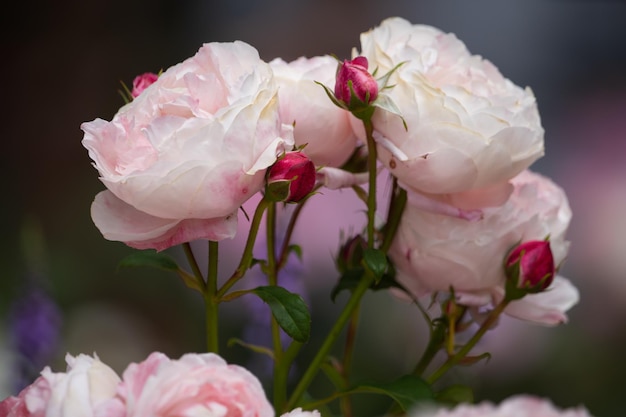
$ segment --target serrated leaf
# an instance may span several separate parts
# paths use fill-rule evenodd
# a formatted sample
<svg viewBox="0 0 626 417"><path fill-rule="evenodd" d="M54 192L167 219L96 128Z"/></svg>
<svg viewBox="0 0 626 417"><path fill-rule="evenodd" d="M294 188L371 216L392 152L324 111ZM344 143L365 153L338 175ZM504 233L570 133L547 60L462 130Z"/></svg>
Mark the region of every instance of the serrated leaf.
<svg viewBox="0 0 626 417"><path fill-rule="evenodd" d="M117 268L128 267L151 267L168 271L178 272L179 268L175 260L166 254L152 250L144 250L142 251L137 251L129 255L120 261Z"/></svg>
<svg viewBox="0 0 626 417"><path fill-rule="evenodd" d="M413 375L405 375L391 382L386 383L362 384L351 390L352 393L367 392L382 394L391 397L404 411L408 411L417 403L424 400L430 400L434 398L433 392L429 384L421 378Z"/></svg>
<svg viewBox="0 0 626 417"><path fill-rule="evenodd" d="M311 320L308 308L301 296L290 292L283 288L278 286L264 286L255 288L252 292L258 295L264 302L268 304L274 317L281 328L291 337L295 340L302 343L306 343L310 336L310 328Z"/></svg>
<svg viewBox="0 0 626 417"><path fill-rule="evenodd" d="M452 405L463 403L468 403L470 404L474 402L474 395L472 390L470 387L462 385L452 385L436 393L435 397L438 402L443 402Z"/></svg>
<svg viewBox="0 0 626 417"><path fill-rule="evenodd" d="M388 266L387 258L383 252L377 249L371 248L366 248L363 253L363 261L367 269L372 272L375 278L375 282L379 282L383 275L386 271Z"/></svg>

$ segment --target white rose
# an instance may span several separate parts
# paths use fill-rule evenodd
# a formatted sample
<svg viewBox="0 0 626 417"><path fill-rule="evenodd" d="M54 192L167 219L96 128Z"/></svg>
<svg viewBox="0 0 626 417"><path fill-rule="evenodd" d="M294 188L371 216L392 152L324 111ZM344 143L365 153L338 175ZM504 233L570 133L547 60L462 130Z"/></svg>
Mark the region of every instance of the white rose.
<svg viewBox="0 0 626 417"><path fill-rule="evenodd" d="M334 105L318 82L332 89L334 85L338 63L336 59L330 56L319 56L311 58L303 57L288 63L279 58L269 62L279 86L279 98L281 119L286 123L295 123L294 134L296 145L306 145L303 152L309 156L317 166L339 167L347 160L354 150L358 139L351 128L350 113Z"/></svg>
<svg viewBox="0 0 626 417"><path fill-rule="evenodd" d="M383 90L395 103L408 126L408 132L398 116L382 110L375 111L373 122L380 160L404 185L426 194L446 194L450 203L465 209L499 205L505 201L511 190L505 183L544 154L543 131L534 95L529 88L522 89L503 77L495 66L478 56L470 54L465 45L452 34L446 34L430 26L416 25L399 18L389 18L374 29L361 35L361 54L368 58L372 69L378 67L378 74L383 74L402 63L392 76L389 83L393 88ZM488 187L490 193L480 193L477 198L473 192Z"/></svg>
<svg viewBox="0 0 626 417"><path fill-rule="evenodd" d="M0 403L0 412L9 417L41 416L50 417L91 417L95 415L96 408L114 397L117 388L121 381L118 375L109 367L103 363L97 358L82 354L76 357L67 354L66 359L68 365L66 373L53 373L48 366L41 372L41 376L32 384L24 389L17 397L11 397Z"/></svg>

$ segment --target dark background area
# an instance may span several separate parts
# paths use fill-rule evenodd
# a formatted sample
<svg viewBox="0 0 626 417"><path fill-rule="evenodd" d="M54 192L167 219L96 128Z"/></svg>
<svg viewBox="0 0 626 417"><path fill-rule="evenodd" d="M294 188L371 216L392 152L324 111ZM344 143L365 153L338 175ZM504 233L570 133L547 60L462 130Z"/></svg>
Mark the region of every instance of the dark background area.
<svg viewBox="0 0 626 417"><path fill-rule="evenodd" d="M2 11L2 82L3 104L0 139L4 145L0 155L2 202L0 206L0 318L9 318L8 312L28 276L37 275L64 313L61 352L98 352L102 359L120 370L130 361L142 360L149 351L161 350L173 356L202 348L201 302L175 278L160 272L137 270L116 271L117 262L132 251L121 243L105 241L90 220L89 207L95 194L103 188L81 142L80 123L99 117L109 120L123 103L117 91L122 80L129 85L136 74L167 68L193 55L203 42L243 40L255 46L266 61L279 56L286 60L330 53L346 59L359 43L359 35L391 15L456 33L472 52L488 58L515 84L533 87L546 131L546 156L532 166L565 187L575 216L569 232L573 247L563 271L581 290L581 302L570 313L570 323L555 329L538 328L526 323L507 321L484 342L494 355L490 363L454 374L476 388L477 398L497 401L515 393L526 392L549 397L562 407L584 403L595 416L623 416L626 334L624 325L626 285L626 2L591 0L406 0L379 2L368 0L336 0L110 1L86 2L71 0L62 2L10 2ZM363 315L382 325L361 336L370 349L356 356L366 365L369 355L387 355L391 371L402 367L407 348L383 324L410 325L418 315L398 306L386 295L376 294L367 300ZM12 359L8 339L2 332L0 344L0 398L10 394L6 381ZM331 319L334 307L316 283L307 283L313 297L319 296L318 320ZM224 315L232 314L232 325L225 333L238 334L247 322L237 308L226 306ZM318 255L329 264L307 275L333 275L327 246ZM300 240L327 239L333 248L338 234L327 237L299 233ZM312 223L322 222L342 206L321 206L329 210ZM236 361L248 357L235 347L227 353ZM55 360L55 369L62 369L62 353ZM43 238L39 252L32 236Z"/></svg>

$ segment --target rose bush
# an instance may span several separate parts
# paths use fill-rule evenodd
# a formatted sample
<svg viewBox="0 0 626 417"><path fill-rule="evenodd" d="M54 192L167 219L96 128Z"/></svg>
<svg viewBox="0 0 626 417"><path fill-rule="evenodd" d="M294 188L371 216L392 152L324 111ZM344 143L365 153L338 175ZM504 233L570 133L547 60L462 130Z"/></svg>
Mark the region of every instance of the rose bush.
<svg viewBox="0 0 626 417"><path fill-rule="evenodd" d="M550 236L550 245L556 265L562 263L567 254L569 243L564 237L571 218L571 211L564 191L546 177L526 170L511 180L514 191L508 201L501 207L483 209L483 219L471 221L462 218L429 212L410 204L406 208L389 254L397 269L397 280L416 298L437 291L448 291L452 286L462 305L485 304L493 298L501 299L506 276L503 264L506 256L513 247L522 241L537 240ZM558 276L546 293L530 295L519 301L513 302L505 312L516 316L550 324L564 321L564 312L578 300L578 293L568 281ZM539 304L546 310L543 314L527 312L530 303ZM565 297L564 302L554 305L544 305L542 301L552 302L558 296Z"/></svg>
<svg viewBox="0 0 626 417"><path fill-rule="evenodd" d="M327 86L333 86L338 65L338 61L330 56L319 56L310 58L302 57L290 62L277 58L270 62L274 75L279 86L279 98L281 118L287 123L295 123L294 133L296 145L307 145L302 151L311 158L316 166L339 167L347 160L354 150L357 143L357 137L353 132L350 121L350 114L336 106L330 101L322 86L318 85L316 81Z"/></svg>
<svg viewBox="0 0 626 417"><path fill-rule="evenodd" d="M153 248L160 250L183 242L204 238L217 241L234 235L236 231L237 209L263 187L265 169L276 160L277 155L293 145L291 126L282 123L279 114L276 85L269 65L262 61L254 48L242 42L204 44L194 56L168 69L130 103L120 109L110 122L99 119L81 125L84 134L83 143L108 190L98 194L92 206L92 218L106 239L122 241L135 248Z"/></svg>
<svg viewBox="0 0 626 417"><path fill-rule="evenodd" d="M90 417L95 415L96 408L113 397L120 380L119 376L109 367L103 363L96 357L92 357L82 354L74 358L69 353L66 357L67 367L67 373L53 373L48 366L41 372L41 376L32 384L24 389L17 397L9 397L0 403L0 417L73 417L77 416Z"/></svg>
<svg viewBox="0 0 626 417"><path fill-rule="evenodd" d="M527 395L518 395L502 401L498 406L488 402L483 402L479 404L461 404L452 409L443 409L436 411L420 411L413 414L416 417L527 417L592 417L587 410L583 407L564 409L559 409L549 400Z"/></svg>
<svg viewBox="0 0 626 417"><path fill-rule="evenodd" d="M408 130L397 115L384 111L376 111L373 120L380 161L407 187L426 194L442 195L455 206L466 209L500 205L505 201L511 191L506 182L544 154L543 131L534 95L530 89L522 89L503 77L496 67L479 56L471 55L464 44L452 34L446 34L431 26L415 25L401 18L389 18L371 31L361 34L361 54L368 58L371 70L378 68L378 74L384 74L400 64L391 76L389 84L395 86L380 92L393 100L407 124Z"/></svg>

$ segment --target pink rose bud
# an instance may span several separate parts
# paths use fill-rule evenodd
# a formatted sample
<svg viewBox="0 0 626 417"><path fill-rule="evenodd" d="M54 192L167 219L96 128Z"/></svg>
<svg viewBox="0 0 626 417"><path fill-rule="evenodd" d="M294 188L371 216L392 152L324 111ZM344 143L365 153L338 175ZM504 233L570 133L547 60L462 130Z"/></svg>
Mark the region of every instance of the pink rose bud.
<svg viewBox="0 0 626 417"><path fill-rule="evenodd" d="M307 196L314 188L316 177L316 171L313 163L303 152L289 152L275 162L269 169L267 179L266 194L274 201L288 202L297 203Z"/></svg>
<svg viewBox="0 0 626 417"><path fill-rule="evenodd" d="M368 61L366 57L359 56L351 60L344 60L337 73L334 93L337 99L347 104L349 108L365 106L367 106L377 98L378 94L378 83L368 71ZM354 98L358 99L362 103L353 103Z"/></svg>
<svg viewBox="0 0 626 417"><path fill-rule="evenodd" d="M554 278L555 272L555 264L549 241L545 240L537 240L523 243L514 248L507 257L505 265L508 277L517 281L519 287L526 288L533 288L539 290L543 290L551 284Z"/></svg>
<svg viewBox="0 0 626 417"><path fill-rule="evenodd" d="M136 76L133 81L133 88L131 92L132 97L135 98L141 94L145 89L155 82L158 78L158 74L148 72L140 75Z"/></svg>

